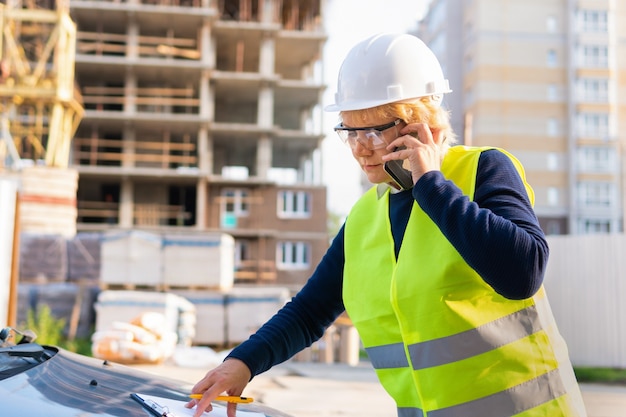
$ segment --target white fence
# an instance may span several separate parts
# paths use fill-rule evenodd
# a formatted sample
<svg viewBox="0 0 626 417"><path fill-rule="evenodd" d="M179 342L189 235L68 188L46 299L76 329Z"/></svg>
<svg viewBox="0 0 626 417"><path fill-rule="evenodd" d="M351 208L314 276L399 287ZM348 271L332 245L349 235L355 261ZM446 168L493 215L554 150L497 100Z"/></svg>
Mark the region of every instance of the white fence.
<svg viewBox="0 0 626 417"><path fill-rule="evenodd" d="M568 345L572 361L575 366L589 366L626 368L626 235L622 234L604 235L549 236L550 258L545 279L545 287L559 328Z"/></svg>

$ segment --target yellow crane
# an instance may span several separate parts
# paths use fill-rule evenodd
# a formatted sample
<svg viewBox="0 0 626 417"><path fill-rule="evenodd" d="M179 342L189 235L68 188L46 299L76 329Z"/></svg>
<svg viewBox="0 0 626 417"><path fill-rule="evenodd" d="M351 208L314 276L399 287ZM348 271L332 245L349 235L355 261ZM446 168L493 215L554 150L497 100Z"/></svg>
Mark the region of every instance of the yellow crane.
<svg viewBox="0 0 626 417"><path fill-rule="evenodd" d="M44 160L46 166L64 168L68 166L72 138L83 115L82 99L74 81L76 27L69 15L69 0L46 1L38 0L7 0L5 5L0 5L0 167L8 165L7 161L13 161L21 159ZM47 5L53 5L54 9L46 9Z"/></svg>

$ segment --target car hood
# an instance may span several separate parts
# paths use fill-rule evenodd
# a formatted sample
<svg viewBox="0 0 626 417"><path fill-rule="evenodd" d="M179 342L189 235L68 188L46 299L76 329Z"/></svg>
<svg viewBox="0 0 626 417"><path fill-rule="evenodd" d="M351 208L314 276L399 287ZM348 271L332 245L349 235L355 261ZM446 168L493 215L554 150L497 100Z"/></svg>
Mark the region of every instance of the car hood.
<svg viewBox="0 0 626 417"><path fill-rule="evenodd" d="M2 415L26 417L42 416L51 417L91 417L95 416L108 417L145 417L149 414L135 401L130 397L130 393L139 393L169 398L184 401L188 400L185 394L190 392L192 386L176 380L148 374L129 367L76 354L60 349L57 354L48 360L22 373L0 381L0 398L2 398ZM268 417L290 417L287 415L260 405L239 405L238 409L263 413Z"/></svg>

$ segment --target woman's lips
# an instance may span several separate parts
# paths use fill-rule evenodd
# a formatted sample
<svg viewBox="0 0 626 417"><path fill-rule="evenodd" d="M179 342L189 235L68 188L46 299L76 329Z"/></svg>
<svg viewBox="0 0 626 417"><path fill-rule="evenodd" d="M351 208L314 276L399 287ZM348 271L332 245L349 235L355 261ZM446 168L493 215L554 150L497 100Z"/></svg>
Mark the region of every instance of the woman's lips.
<svg viewBox="0 0 626 417"><path fill-rule="evenodd" d="M363 167L364 170L369 171L374 170L380 167L382 165L380 164L364 164Z"/></svg>

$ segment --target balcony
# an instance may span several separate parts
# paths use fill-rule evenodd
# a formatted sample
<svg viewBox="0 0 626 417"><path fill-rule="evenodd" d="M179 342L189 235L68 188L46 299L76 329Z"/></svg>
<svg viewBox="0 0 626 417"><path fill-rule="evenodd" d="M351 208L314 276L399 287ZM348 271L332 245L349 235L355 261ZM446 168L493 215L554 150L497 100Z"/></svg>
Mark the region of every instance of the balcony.
<svg viewBox="0 0 626 417"><path fill-rule="evenodd" d="M108 139L95 136L90 138L78 137L73 140L73 165L88 166L98 166L155 168L166 169L196 168L198 161L196 143L192 142L188 134L174 140L168 137L159 139L155 137L132 141L126 141L119 139Z"/></svg>

